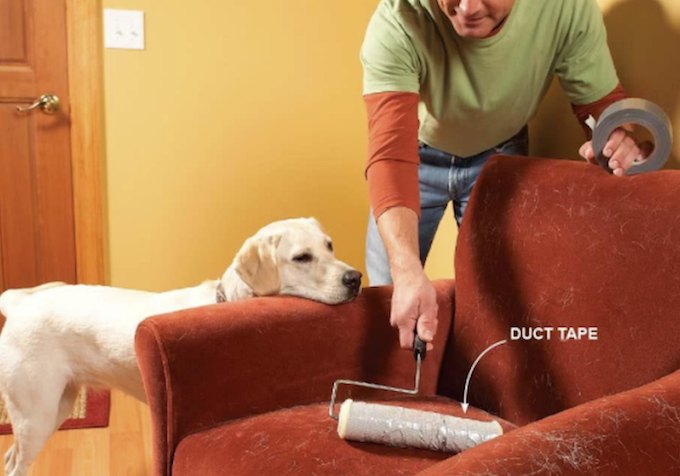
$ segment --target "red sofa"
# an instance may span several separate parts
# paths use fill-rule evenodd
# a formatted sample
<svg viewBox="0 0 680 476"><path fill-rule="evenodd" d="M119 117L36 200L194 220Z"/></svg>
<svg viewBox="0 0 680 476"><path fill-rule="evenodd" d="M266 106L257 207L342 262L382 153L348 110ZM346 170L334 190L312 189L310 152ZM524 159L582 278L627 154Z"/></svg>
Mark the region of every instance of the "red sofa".
<svg viewBox="0 0 680 476"><path fill-rule="evenodd" d="M680 172L670 171L617 179L594 166L568 161L496 156L488 162L478 181L461 228L456 253L456 281L436 281L441 321L434 348L424 363L420 397L396 400L401 405L459 415L464 382L473 361L491 344L510 337L510 327L597 327L599 340L511 340L488 353L478 364L471 380L469 417L499 419L507 432L503 436L458 455L347 442L338 438L326 407L335 378L349 378L405 387L413 386L413 355L398 348L397 332L388 325L391 288L367 288L353 303L332 307L296 298L276 297L222 304L149 318L137 329L136 348L153 420L155 475L374 475L561 475L680 475L680 194ZM369 395L355 393L355 398L375 398Z"/></svg>

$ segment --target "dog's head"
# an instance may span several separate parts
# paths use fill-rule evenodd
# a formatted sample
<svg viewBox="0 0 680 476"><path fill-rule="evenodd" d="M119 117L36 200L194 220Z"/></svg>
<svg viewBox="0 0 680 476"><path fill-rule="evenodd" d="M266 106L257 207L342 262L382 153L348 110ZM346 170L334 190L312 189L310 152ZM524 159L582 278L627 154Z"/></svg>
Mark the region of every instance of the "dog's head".
<svg viewBox="0 0 680 476"><path fill-rule="evenodd" d="M293 295L329 304L337 304L352 301L361 291L361 273L335 257L332 241L315 218L301 218L278 221L264 227L246 241L234 260L233 266L241 278L258 296L281 295Z"/></svg>

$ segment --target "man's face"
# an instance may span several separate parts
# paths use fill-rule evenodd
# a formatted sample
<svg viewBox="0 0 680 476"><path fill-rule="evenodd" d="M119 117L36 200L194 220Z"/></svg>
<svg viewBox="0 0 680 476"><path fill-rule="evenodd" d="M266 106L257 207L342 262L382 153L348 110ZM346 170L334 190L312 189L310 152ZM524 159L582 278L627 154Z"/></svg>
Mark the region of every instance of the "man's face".
<svg viewBox="0 0 680 476"><path fill-rule="evenodd" d="M481 38L489 36L492 32L503 20L510 12L516 0L437 0L440 7L444 13L449 19L457 33L462 37Z"/></svg>

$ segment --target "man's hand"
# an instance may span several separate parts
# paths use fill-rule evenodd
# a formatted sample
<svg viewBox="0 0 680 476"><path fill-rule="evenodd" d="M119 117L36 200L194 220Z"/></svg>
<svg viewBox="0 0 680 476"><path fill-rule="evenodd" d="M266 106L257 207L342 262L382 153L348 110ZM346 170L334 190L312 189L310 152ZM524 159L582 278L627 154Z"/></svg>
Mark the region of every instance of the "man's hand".
<svg viewBox="0 0 680 476"><path fill-rule="evenodd" d="M401 348L412 349L415 337L414 332L416 328L420 339L427 343L427 349L432 351L433 347L432 341L437 329L438 306L434 287L421 268L412 273L404 274L395 279L392 300L390 322L392 326L398 328Z"/></svg>
<svg viewBox="0 0 680 476"><path fill-rule="evenodd" d="M650 141L638 142L632 131L632 126L627 125L618 128L610 135L609 139L604 148L603 155L609 159L608 164L616 176L624 176L633 163L642 161L649 157L653 149L653 145ZM592 141L588 141L581 146L579 154L590 163L596 164L595 154L592 145Z"/></svg>
<svg viewBox="0 0 680 476"><path fill-rule="evenodd" d="M393 207L384 212L378 219L378 227L389 257L391 274L394 282L394 288L391 306L391 325L398 328L401 348L411 349L415 338L414 331L417 325L418 336L427 344L428 351L433 349L432 341L437 329L437 321L438 309L434 287L426 276L419 258L418 237L418 217L414 210L404 207Z"/></svg>

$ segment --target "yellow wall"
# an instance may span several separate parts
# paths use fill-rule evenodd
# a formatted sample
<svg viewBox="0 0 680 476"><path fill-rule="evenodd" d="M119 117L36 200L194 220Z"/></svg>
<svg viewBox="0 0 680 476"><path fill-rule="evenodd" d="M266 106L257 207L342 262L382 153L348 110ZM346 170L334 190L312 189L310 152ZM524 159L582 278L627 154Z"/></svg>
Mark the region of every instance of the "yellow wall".
<svg viewBox="0 0 680 476"><path fill-rule="evenodd" d="M358 55L364 29L376 5L362 0L345 1L331 9L328 3L315 0L276 2L153 0L140 3L132 0L104 0L104 8L143 9L146 13L146 51L105 50L105 73L110 284L152 290L188 285L221 275L245 239L262 226L277 219L301 216L316 216L333 236L340 258L363 269L363 237L368 207L362 171L366 152L366 117L361 95L361 68Z"/></svg>
<svg viewBox="0 0 680 476"><path fill-rule="evenodd" d="M146 13L147 50L139 51L105 50L106 164L105 170L109 284L157 291L191 284L220 275L247 236L269 221L296 216L317 216L334 238L339 257L363 271L365 222L368 204L363 174L366 146L365 112L361 98L361 69L357 52L377 0L347 0L332 4L315 0L291 2L262 2L155 0L104 0L104 8L143 9ZM600 0L606 11L614 55L623 81L630 93L654 99L677 119L679 114L677 48L680 43L680 7L675 0ZM550 156L575 156L581 134L559 91L553 91L532 127L534 152ZM449 209L436 240L427 271L432 278L451 276L455 226ZM661 58L663 51L676 60Z"/></svg>

